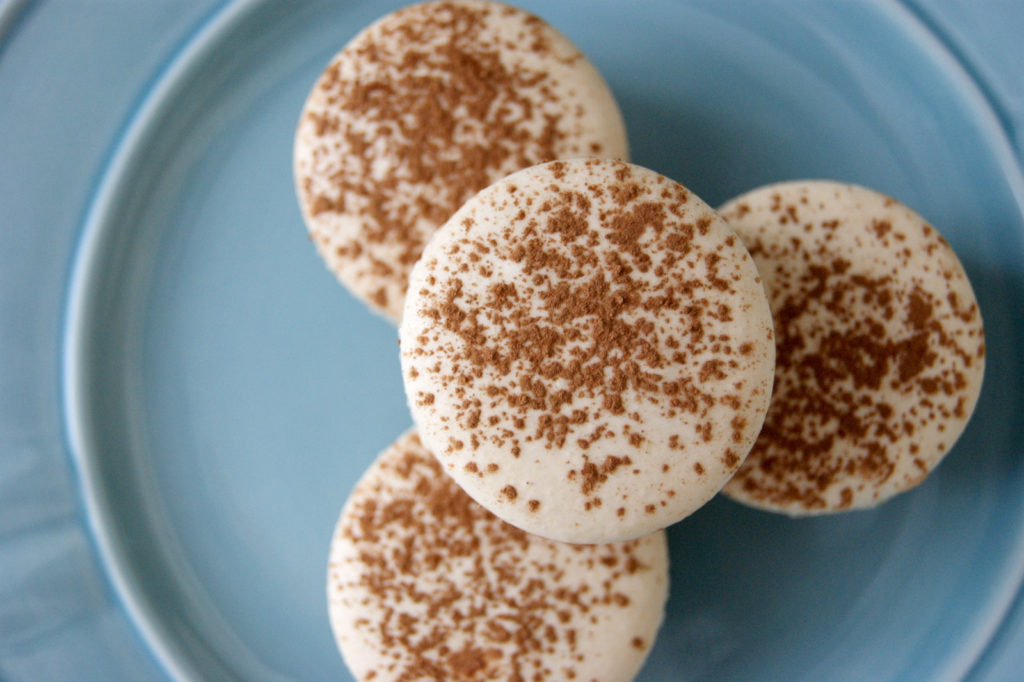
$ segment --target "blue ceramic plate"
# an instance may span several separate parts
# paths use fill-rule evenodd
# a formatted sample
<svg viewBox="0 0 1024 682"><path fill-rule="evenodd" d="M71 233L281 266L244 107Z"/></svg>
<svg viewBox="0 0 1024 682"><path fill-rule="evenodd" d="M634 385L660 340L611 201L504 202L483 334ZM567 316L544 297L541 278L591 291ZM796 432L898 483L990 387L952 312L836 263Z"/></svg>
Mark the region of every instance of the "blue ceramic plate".
<svg viewBox="0 0 1024 682"><path fill-rule="evenodd" d="M50 386L61 402L4 394L0 492L32 517L0 516L0 558L14 568L0 596L0 675L14 678L349 679L330 635L325 608L325 563L332 527L352 484L376 455L410 424L402 391L394 329L354 300L323 267L305 236L290 177L292 136L305 95L326 62L354 33L392 6L373 2L244 2L213 10L191 2L190 32L169 3L154 4L147 15L152 36L164 21L185 37L148 61L137 99L124 101L116 143L84 178L76 240L30 271L17 250L0 253L0 272L10 267L5 301L21 322L34 320L32 286L58 293L54 319L61 328L44 363L31 328L5 328L0 362L20 384ZM960 255L979 296L989 345L983 396L968 430L942 466L921 487L873 511L805 520L782 519L719 498L671 530L672 586L666 621L640 680L998 679L1024 670L1021 635L1024 564L1024 391L1019 350L1024 343L1020 301L1024 271L1024 183L998 107L916 13L896 3L744 3L653 1L637 6L608 0L574 3L522 0L575 41L603 72L622 104L635 162L668 174L714 205L767 181L829 177L877 188L915 208L942 232ZM57 147L33 149L30 177L62 176ZM9 7L0 16L0 35L31 28L32 12ZM32 504L51 479L59 523ZM38 470L38 447L70 454ZM69 61L91 49L87 34L66 46ZM19 43L0 43L0 79ZM32 208L22 201L14 209L17 226L29 225ZM0 121L26 118L26 110L0 106ZM29 502L17 500L19 479L33 482ZM89 541L69 540L70 517ZM20 241L26 252L46 241L37 235ZM61 186L45 195L60 203Z"/></svg>

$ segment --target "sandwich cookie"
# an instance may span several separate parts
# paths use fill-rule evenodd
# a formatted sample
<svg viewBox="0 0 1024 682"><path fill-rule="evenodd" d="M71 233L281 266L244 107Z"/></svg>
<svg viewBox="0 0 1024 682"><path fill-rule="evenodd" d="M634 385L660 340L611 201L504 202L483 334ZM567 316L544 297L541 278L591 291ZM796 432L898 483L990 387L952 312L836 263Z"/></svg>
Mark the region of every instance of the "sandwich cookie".
<svg viewBox="0 0 1024 682"><path fill-rule="evenodd" d="M720 209L754 257L771 303L777 340L777 365L774 393L764 428L747 460L725 489L727 495L754 506L797 516L873 506L920 483L948 452L968 422L981 390L985 355L982 321L975 296L962 266L947 242L918 214L893 199L868 189L829 181L808 181L768 185L730 201Z"/></svg>
<svg viewBox="0 0 1024 682"><path fill-rule="evenodd" d="M566 542L597 543L636 538L682 519L714 496L739 466L758 433L771 393L775 347L769 308L755 266L739 239L715 211L684 187L652 171L615 160L583 159L545 163L513 174L475 195L435 234L413 272L400 334L401 361L408 402L422 440L469 495L502 519L529 532Z"/></svg>
<svg viewBox="0 0 1024 682"><path fill-rule="evenodd" d="M626 133L617 104L599 73L567 39L536 16L508 6L482 0L457 0L417 4L385 16L358 34L325 68L306 100L294 141L294 175L302 214L312 240L327 266L353 294L396 323L400 316L409 272L430 236L470 195L511 172L550 159L585 156L627 157Z"/></svg>
<svg viewBox="0 0 1024 682"><path fill-rule="evenodd" d="M331 544L328 577L329 620L345 662L357 680L593 680L626 682L638 672L656 636L667 595L667 546L663 532L636 540L600 546L571 545L531 536L503 522L470 499L440 467L412 430L381 454L358 483L344 507Z"/></svg>

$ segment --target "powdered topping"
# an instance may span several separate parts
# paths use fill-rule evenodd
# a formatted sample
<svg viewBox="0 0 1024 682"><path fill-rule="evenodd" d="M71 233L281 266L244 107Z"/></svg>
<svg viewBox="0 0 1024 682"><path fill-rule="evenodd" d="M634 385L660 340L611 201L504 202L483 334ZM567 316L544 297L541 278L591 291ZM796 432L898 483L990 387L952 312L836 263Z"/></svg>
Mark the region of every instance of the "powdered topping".
<svg viewBox="0 0 1024 682"><path fill-rule="evenodd" d="M777 373L772 401L762 433L744 466L725 490L731 495L757 505L799 514L873 505L921 482L952 446L968 420L980 392L984 363L984 343L981 317L967 277L949 245L921 217L891 199L865 189L829 182L805 182L768 186L730 202L722 210L749 249L763 277L773 311L777 340Z"/></svg>
<svg viewBox="0 0 1024 682"><path fill-rule="evenodd" d="M593 159L550 163L517 173L485 190L464 206L433 239L415 273L400 335L407 394L422 436L450 472L477 500L513 524L555 539L594 542L633 537L678 520L711 498L740 463L753 441L766 409L775 360L769 311L754 265L734 234L709 207L678 184L645 169L619 162ZM492 475L484 469L489 461L500 465ZM524 503L537 499L539 512Z"/></svg>
<svg viewBox="0 0 1024 682"><path fill-rule="evenodd" d="M623 543L601 546L582 546L557 543L529 535L497 519L473 501L443 471L435 458L423 449L415 433L408 433L382 454L356 487L339 521L331 551L328 592L331 622L345 661L359 680L457 680L480 679L527 680L629 680L638 670L657 631L667 593L667 547L662 533Z"/></svg>
<svg viewBox="0 0 1024 682"><path fill-rule="evenodd" d="M296 184L304 216L319 252L343 282L374 308L397 320L400 315L408 274L431 234L473 193L514 170L554 158L589 155L626 156L625 132L616 104L598 73L566 39L536 17L516 9L480 0L423 3L394 12L361 32L328 66L311 92L297 132L295 151Z"/></svg>

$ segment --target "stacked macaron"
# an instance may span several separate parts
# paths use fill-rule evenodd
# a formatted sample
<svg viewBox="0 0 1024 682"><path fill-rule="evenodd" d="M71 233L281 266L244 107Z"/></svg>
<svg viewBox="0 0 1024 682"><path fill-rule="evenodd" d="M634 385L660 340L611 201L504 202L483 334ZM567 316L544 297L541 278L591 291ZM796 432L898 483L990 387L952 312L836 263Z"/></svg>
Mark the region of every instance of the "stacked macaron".
<svg viewBox="0 0 1024 682"><path fill-rule="evenodd" d="M863 188L822 181L772 185L741 196L716 211L679 183L629 162L622 118L606 84L584 56L554 29L529 13L485 0L425 2L387 15L361 32L329 63L306 102L295 140L295 178L302 213L316 249L341 282L373 310L399 323L401 369L415 429L399 437L366 472L344 506L330 549L328 600L332 627L343 657L358 679L632 679L653 644L667 596L668 562L664 528L692 514L720 491L751 506L796 515L869 507L919 483L952 446L977 402L985 360L981 317L967 278L949 246L921 217L891 199Z"/></svg>
<svg viewBox="0 0 1024 682"><path fill-rule="evenodd" d="M402 369L409 405L423 441L470 496L503 519L530 532L564 542L603 543L640 537L684 518L713 497L737 469L758 435L771 392L775 351L769 307L754 264L736 234L714 210L682 186L654 172L619 161L592 158L549 162L513 173L469 199L430 242L413 271L400 331Z"/></svg>

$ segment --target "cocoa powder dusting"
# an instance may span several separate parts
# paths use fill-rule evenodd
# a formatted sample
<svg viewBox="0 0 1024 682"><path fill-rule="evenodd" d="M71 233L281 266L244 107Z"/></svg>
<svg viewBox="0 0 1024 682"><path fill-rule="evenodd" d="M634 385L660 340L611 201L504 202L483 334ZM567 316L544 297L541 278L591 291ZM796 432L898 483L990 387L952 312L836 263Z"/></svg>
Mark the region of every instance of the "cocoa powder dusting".
<svg viewBox="0 0 1024 682"><path fill-rule="evenodd" d="M747 199L725 214L743 238L762 272L772 272L769 296L774 316L776 340L776 379L768 415L756 444L732 483L754 500L811 511L851 507L856 494L866 495L888 483L907 449L917 451L912 435L935 420L935 411L928 408L929 395L941 394L950 398L967 389L964 374L974 347L983 346L980 322L968 330L955 330L963 321L947 295L918 285L905 255L882 267L859 255L844 247L829 247L832 236L856 226L829 217L827 209L816 215L776 194L767 212L751 224L755 202ZM869 221L866 233L880 241L896 238L892 221L881 218ZM803 233L800 240L788 241L773 223L771 215L784 216ZM898 488L911 487L924 477L916 470L904 480L891 482ZM962 274L947 279L963 283ZM935 461L943 452L930 453Z"/></svg>
<svg viewBox="0 0 1024 682"><path fill-rule="evenodd" d="M599 448L600 454L572 456L564 474L581 493L580 506L592 511L603 507L597 494L608 481L632 469L618 464L635 462L635 473L654 465L634 458L639 453L685 452L687 442L720 449L705 461L719 460L716 470L736 468L749 443L750 405L765 397L749 390L739 396L729 388L765 359L771 331L734 324L739 311L722 301L736 295L737 257L722 246L707 254L711 219L697 211L684 188L663 178L656 181L623 163L592 160L577 164L553 163L531 172L550 174L550 192L527 190L519 183L496 187L485 205L465 211L473 226L447 249L449 261L432 263L429 271L436 284L416 293L424 331L405 352L418 377L424 376L420 358L446 357L445 370L423 380L442 384L459 430L472 430L483 442L519 457L520 448L542 446L552 457ZM649 438L641 414L647 404L658 405L659 417L679 421L673 446ZM468 272L515 272L515 276L468 288ZM645 510L648 503L664 506L668 497L629 500L633 510ZM489 209L502 209L501 229L487 231ZM456 451L451 440L436 447L442 457ZM724 414L732 429L711 427ZM603 179L609 167L615 168L615 183ZM619 448L606 457L609 441ZM481 261L469 260L467 253L481 254Z"/></svg>
<svg viewBox="0 0 1024 682"><path fill-rule="evenodd" d="M438 2L399 9L352 43L322 76L306 117L315 143L308 173L317 180L300 183L302 199L313 220L325 214L345 214L361 221L358 233L318 237L341 253L357 259L365 249L391 272L374 272L372 267L360 276L389 284L372 288L371 302L383 309L401 302L388 299L405 289L409 271L418 258L427 239L468 197L511 171L560 157L593 154L592 141L579 136L581 114L570 103L556 100L550 74L530 60L571 64L584 58L577 52L566 55L551 48L548 25L518 10L512 14L520 20L525 39L512 44L505 43L489 23L498 9L485 5Z"/></svg>
<svg viewBox="0 0 1024 682"><path fill-rule="evenodd" d="M340 599L362 614L352 620L363 645L375 648L383 662L374 672L389 679L537 679L550 677L543 664L557 651L570 670L583 655L577 640L577 631L620 618L615 609L626 609L632 601L619 578L650 569L636 557L643 540L600 546L569 546L531 536L497 519L465 494L422 447L415 434L408 434L380 458L370 481L355 493L353 506L344 515L337 531L349 546L341 560L332 554L332 576L350 576L332 585L332 599ZM567 568L579 563L604 572L599 589L566 577ZM643 650L646 643L637 637L630 645Z"/></svg>

